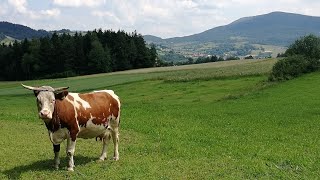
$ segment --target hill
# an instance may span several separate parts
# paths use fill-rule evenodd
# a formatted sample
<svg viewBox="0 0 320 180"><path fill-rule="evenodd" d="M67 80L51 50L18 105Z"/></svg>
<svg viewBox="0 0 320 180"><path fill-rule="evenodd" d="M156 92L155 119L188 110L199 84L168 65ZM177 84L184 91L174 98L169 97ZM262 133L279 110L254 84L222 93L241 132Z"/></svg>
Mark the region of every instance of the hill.
<svg viewBox="0 0 320 180"><path fill-rule="evenodd" d="M161 43L166 42L175 43L196 42L200 43L213 42L233 42L246 41L252 44L263 44L283 46L287 46L295 40L300 37L311 33L318 35L320 32L320 17L316 17L297 14L281 12L272 12L272 13L261 15L241 18L227 25L213 28L203 32L189 36L169 38L167 39L155 38L154 36L151 40L150 36L146 36L146 41L152 41L152 39L154 43Z"/></svg>
<svg viewBox="0 0 320 180"><path fill-rule="evenodd" d="M21 40L25 38L36 38L46 36L52 34L44 30L35 30L29 27L23 25L15 24L8 22L0 22L0 40L4 39L5 37L5 36L13 38L19 40Z"/></svg>
<svg viewBox="0 0 320 180"><path fill-rule="evenodd" d="M150 35L144 35L143 37L146 42L149 43L158 42L156 43L162 42L165 40L161 38L156 36Z"/></svg>
<svg viewBox="0 0 320 180"><path fill-rule="evenodd" d="M204 57L212 55L220 56L226 58L233 56L237 56L242 58L250 55L256 58L276 57L278 53L283 53L290 44L300 37L310 34L319 35L320 29L320 17L316 17L290 13L280 12L273 12L267 14L241 18L227 25L216 27L200 33L188 36L163 39L158 37L148 35L144 36L145 42L156 44L161 59L174 62L177 61L177 57L184 57L184 62L189 57L193 58Z"/></svg>

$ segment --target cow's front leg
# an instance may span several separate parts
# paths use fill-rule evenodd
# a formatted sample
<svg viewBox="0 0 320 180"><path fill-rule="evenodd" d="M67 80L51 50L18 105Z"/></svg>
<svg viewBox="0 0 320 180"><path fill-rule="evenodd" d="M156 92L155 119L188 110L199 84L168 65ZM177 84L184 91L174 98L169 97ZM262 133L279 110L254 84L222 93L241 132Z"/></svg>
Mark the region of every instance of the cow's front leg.
<svg viewBox="0 0 320 180"><path fill-rule="evenodd" d="M73 167L74 168L75 167L74 163L74 159L73 158L75 150L76 140L72 140L72 138L68 138L67 143L67 156L69 160L68 165L68 171L74 171Z"/></svg>
<svg viewBox="0 0 320 180"><path fill-rule="evenodd" d="M60 144L56 145L53 144L54 156L55 154L54 159L54 167L55 169L59 169L60 161L59 155L60 149Z"/></svg>

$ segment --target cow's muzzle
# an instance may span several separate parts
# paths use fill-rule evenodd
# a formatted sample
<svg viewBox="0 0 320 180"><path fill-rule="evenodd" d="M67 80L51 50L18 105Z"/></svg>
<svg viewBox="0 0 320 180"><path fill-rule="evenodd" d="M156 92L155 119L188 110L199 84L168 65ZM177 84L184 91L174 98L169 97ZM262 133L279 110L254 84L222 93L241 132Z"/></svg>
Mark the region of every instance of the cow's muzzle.
<svg viewBox="0 0 320 180"><path fill-rule="evenodd" d="M42 110L39 112L39 117L42 119L52 119L52 115L50 111L46 109Z"/></svg>

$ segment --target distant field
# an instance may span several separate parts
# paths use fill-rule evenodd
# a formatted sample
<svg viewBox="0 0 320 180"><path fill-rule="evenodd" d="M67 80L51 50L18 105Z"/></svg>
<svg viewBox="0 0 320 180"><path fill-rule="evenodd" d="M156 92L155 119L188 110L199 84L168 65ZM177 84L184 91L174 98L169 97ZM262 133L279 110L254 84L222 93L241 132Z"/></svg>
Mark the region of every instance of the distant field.
<svg viewBox="0 0 320 180"><path fill-rule="evenodd" d="M275 59L269 59L265 60L252 60L230 61L210 63L192 65L168 67L149 68L110 73L82 76L69 78L50 80L27 81L23 83L38 86L36 85L70 86L71 91L87 91L104 88L109 88L115 85L130 83L150 79L182 80L185 78L187 79L191 77L192 79L221 78L225 77L264 74L268 73L276 61ZM26 90L20 88L20 82L0 82L0 95L6 95L10 94L14 95L23 94L27 94Z"/></svg>
<svg viewBox="0 0 320 180"><path fill-rule="evenodd" d="M36 104L32 93L19 86L20 82L0 82L0 179L166 179L317 179L320 175L320 150L319 124L320 114L320 73L316 73L283 83L273 84L266 82L267 76L276 60L233 61L180 67L147 69L52 80L28 81L23 83L30 85L45 84L56 86L70 86L71 91L85 92L95 89L113 89L122 99L122 113L120 135L120 161L114 162L110 160L100 163L96 162L101 150L101 141L78 139L75 157L76 171L72 173L66 171L66 156L62 149L61 170L55 170L51 167L53 155L52 148L44 125L36 116ZM66 143L62 143L63 149Z"/></svg>
<svg viewBox="0 0 320 180"><path fill-rule="evenodd" d="M280 46L268 45L263 45L255 44L254 46L257 48L263 47L265 51L272 51L272 57L276 57L279 53L283 53L285 52L287 48L285 47ZM256 50L252 51L252 54L258 55L260 51L259 50Z"/></svg>
<svg viewBox="0 0 320 180"><path fill-rule="evenodd" d="M231 43L220 43L210 42L202 43L194 42L176 43L170 44L172 43L165 44L169 48L164 49L160 48L158 50L159 54L162 55L166 54L172 50L176 53L183 55L187 57L191 57L198 53L203 55L202 56L208 55L212 55L223 56L223 54L233 54L239 56L241 53L240 57L245 58L243 57L250 54L253 55L258 55L267 51L272 51L271 56L276 57L280 53L284 53L287 48L288 47L272 45L258 44L252 44L245 40L240 37L234 37L233 40L238 40ZM249 44L253 48L248 48ZM248 50L244 52L244 50ZM240 54L236 53L239 52Z"/></svg>
<svg viewBox="0 0 320 180"><path fill-rule="evenodd" d="M4 39L0 40L0 44L2 44L9 45L9 44L14 42L15 40L16 39L6 36Z"/></svg>

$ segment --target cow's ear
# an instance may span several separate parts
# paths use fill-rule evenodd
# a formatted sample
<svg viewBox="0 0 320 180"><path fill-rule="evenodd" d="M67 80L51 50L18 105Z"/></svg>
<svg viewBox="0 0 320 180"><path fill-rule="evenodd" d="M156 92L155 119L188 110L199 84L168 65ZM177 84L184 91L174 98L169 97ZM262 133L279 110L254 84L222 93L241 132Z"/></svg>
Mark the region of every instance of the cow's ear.
<svg viewBox="0 0 320 180"><path fill-rule="evenodd" d="M68 91L64 90L66 91L58 92L60 93L55 93L55 99L63 100L68 94Z"/></svg>
<svg viewBox="0 0 320 180"><path fill-rule="evenodd" d="M33 91L35 96L37 97L40 91L36 90Z"/></svg>

